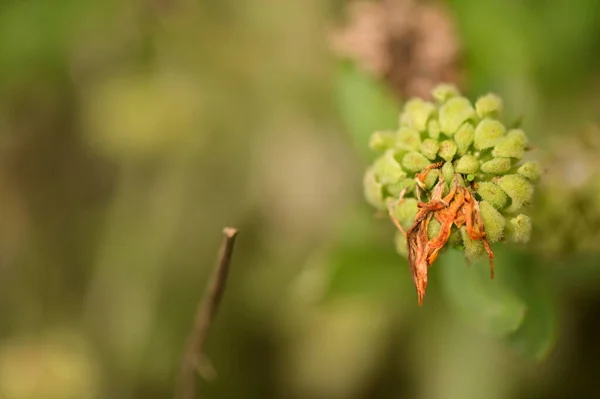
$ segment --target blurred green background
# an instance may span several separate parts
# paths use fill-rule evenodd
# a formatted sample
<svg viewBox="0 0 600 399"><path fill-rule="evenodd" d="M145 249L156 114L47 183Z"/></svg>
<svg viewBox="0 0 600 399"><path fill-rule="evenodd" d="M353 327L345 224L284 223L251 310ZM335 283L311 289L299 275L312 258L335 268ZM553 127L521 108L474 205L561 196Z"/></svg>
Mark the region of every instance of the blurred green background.
<svg viewBox="0 0 600 399"><path fill-rule="evenodd" d="M184 344L226 225L240 229L227 292L204 349L219 376L213 382L198 381L204 398L388 399L549 398L593 397L600 368L600 183L598 113L600 106L600 3L596 0L456 0L435 3L410 0L385 0L378 7L392 7L383 33L409 38L410 43L392 57L395 68L413 64L399 78L362 67L358 60L331 48L333 31L348 22L347 1L199 0L74 1L4 0L0 12L0 398L172 398ZM416 80L434 57L436 42L442 53L452 46L450 71L428 77L454 80L472 99L493 90L505 99L507 120L520 119L549 168L532 209L535 227L533 242L522 246L495 244L497 279L489 281L486 261L467 267L460 254L447 252L433 266L425 306L418 308L407 262L394 251L394 227L364 202L361 177L370 160L367 144L371 131L395 127L402 102L428 84ZM448 33L435 34L436 19L410 19L420 7L441 7L456 36L447 44Z"/></svg>

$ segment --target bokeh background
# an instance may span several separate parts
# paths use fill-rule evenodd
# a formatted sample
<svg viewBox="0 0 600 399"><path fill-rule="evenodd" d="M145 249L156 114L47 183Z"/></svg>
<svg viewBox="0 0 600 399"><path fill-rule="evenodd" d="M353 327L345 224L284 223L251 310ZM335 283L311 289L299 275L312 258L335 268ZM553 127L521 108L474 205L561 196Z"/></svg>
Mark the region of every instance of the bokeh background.
<svg viewBox="0 0 600 399"><path fill-rule="evenodd" d="M218 377L209 383L198 378L203 398L367 399L574 398L595 396L600 370L600 161L600 3L596 0L456 0L442 1L390 0L355 3L339 0L276 1L272 0L62 0L4 0L0 12L0 399L168 398L173 395L184 344L226 225L240 229L227 290L205 348ZM426 304L418 309L407 263L393 248L394 227L364 202L361 177L372 158L367 145L371 131L394 128L403 102L411 96L427 96L431 87L441 81L454 83L473 99L492 90L504 98L507 123L520 119L546 169L531 211L535 226L531 244L517 246L496 244L497 280L489 281L486 260L468 267L459 253L446 252L431 270Z"/></svg>

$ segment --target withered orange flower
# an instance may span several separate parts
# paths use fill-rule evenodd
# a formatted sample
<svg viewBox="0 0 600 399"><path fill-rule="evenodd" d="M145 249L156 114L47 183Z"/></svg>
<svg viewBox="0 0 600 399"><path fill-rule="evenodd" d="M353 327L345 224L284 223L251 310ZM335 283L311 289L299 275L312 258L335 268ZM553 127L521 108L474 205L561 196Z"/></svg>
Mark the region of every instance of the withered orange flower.
<svg viewBox="0 0 600 399"><path fill-rule="evenodd" d="M460 228L464 225L471 240L481 240L488 254L490 260L491 278L494 278L494 254L485 236L485 230L478 203L472 193L470 188L459 185L458 174L455 174L454 180L448 194L442 198L445 183L439 168L441 163L431 165L416 176L417 186L417 195L419 199L418 210L413 223L407 231L404 230L390 207L389 214L391 219L399 230L406 236L408 249L408 259L418 297L418 305L422 305L427 285L427 277L428 269L433 263L441 250L446 244L450 236L452 226L455 225ZM431 169L437 169L439 173L438 181L432 191L428 203L420 200L419 188L425 190L424 178ZM428 239L428 225L433 216L441 225L440 230L434 238ZM406 190L400 193L398 203L402 203Z"/></svg>

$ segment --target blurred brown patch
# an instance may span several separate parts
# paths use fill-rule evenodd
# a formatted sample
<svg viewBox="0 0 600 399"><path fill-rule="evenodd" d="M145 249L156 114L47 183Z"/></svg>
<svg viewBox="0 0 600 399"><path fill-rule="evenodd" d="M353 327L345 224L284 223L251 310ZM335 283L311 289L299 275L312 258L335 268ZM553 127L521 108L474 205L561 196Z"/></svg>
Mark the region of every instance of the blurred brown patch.
<svg viewBox="0 0 600 399"><path fill-rule="evenodd" d="M460 86L461 74L459 59L461 50L454 22L448 9L441 3L424 3L417 0L383 0L378 2L366 1L356 1L349 4L346 11L347 16L345 24L333 32L331 42L334 53L342 57L351 59L357 62L361 68L378 77L385 78L399 95L403 97L419 96L425 98L430 97L430 90L439 82L454 83Z"/></svg>

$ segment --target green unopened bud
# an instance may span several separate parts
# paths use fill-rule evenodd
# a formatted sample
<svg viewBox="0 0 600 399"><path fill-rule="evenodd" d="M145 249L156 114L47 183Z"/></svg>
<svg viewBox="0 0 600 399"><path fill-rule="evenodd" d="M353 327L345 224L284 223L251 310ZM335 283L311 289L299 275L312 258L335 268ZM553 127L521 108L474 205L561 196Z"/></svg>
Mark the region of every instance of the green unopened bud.
<svg viewBox="0 0 600 399"><path fill-rule="evenodd" d="M496 242L503 238L506 221L503 215L495 209L493 205L486 201L481 201L479 204L482 219L485 227L486 237L490 243Z"/></svg>
<svg viewBox="0 0 600 399"><path fill-rule="evenodd" d="M472 262L483 257L486 253L485 248L481 240L472 240L468 234L466 226L461 226L460 231L461 235L464 246L465 254L466 259Z"/></svg>
<svg viewBox="0 0 600 399"><path fill-rule="evenodd" d="M401 255L401 256L408 257L408 249L406 237L399 231L397 231L395 237L395 245L397 253Z"/></svg>
<svg viewBox="0 0 600 399"><path fill-rule="evenodd" d="M451 137L465 121L476 118L475 111L469 100L463 97L452 97L445 104L441 106L439 113L439 120L441 132Z"/></svg>
<svg viewBox="0 0 600 399"><path fill-rule="evenodd" d="M532 224L531 220L529 216L522 214L520 214L513 218L510 219L506 227L507 237L512 241L520 243L525 243L529 241L532 229Z"/></svg>
<svg viewBox="0 0 600 399"><path fill-rule="evenodd" d="M433 218L432 218L429 223L428 228L428 239L432 239L438 235L441 229L441 225L439 221L437 219Z"/></svg>
<svg viewBox="0 0 600 399"><path fill-rule="evenodd" d="M456 143L452 140L445 140L440 143L440 147L438 153L440 157L447 161L451 161L456 153L457 151L457 147Z"/></svg>
<svg viewBox="0 0 600 399"><path fill-rule="evenodd" d="M427 174L423 182L424 182L425 187L429 190L433 188L437 181L439 176L439 171L437 170L429 170Z"/></svg>
<svg viewBox="0 0 600 399"><path fill-rule="evenodd" d="M494 147L505 132L505 128L503 124L497 120L486 118L481 121L477 126L475 130L474 137L474 146L477 150L481 150L489 148Z"/></svg>
<svg viewBox="0 0 600 399"><path fill-rule="evenodd" d="M518 173L526 178L531 181L536 181L540 178L541 174L541 168L539 163L532 161L524 163L518 170Z"/></svg>
<svg viewBox="0 0 600 399"><path fill-rule="evenodd" d="M498 158L493 158L492 160L488 161L481 165L481 169L484 173L497 174L501 174L505 173L509 171L511 167L511 162L510 158L504 158L500 157Z"/></svg>
<svg viewBox="0 0 600 399"><path fill-rule="evenodd" d="M491 204L497 209L501 210L505 207L508 201L508 197L506 193L496 184L492 182L479 182L476 190L480 197Z"/></svg>
<svg viewBox="0 0 600 399"><path fill-rule="evenodd" d="M527 139L522 130L510 130L506 136L499 140L492 151L492 155L495 157L508 157L520 159L524 156L525 147L527 143Z"/></svg>
<svg viewBox="0 0 600 399"><path fill-rule="evenodd" d="M479 168L479 162L475 156L471 155L464 155L456 162L455 167L455 172L463 174L474 174L478 172Z"/></svg>
<svg viewBox="0 0 600 399"><path fill-rule="evenodd" d="M418 152L408 152L402 159L402 164L407 171L414 172L420 172L431 163L425 156Z"/></svg>
<svg viewBox="0 0 600 399"><path fill-rule="evenodd" d="M450 189L451 186L449 185L444 181L443 188L444 186L443 195L444 196L445 196L449 193Z"/></svg>
<svg viewBox="0 0 600 399"><path fill-rule="evenodd" d="M396 138L396 133L391 131L377 131L372 134L369 141L369 146L372 150L379 151L384 151L391 148L395 148Z"/></svg>
<svg viewBox="0 0 600 399"><path fill-rule="evenodd" d="M420 136L419 132L415 129L408 127L401 127L397 133L396 146L401 149L408 151L418 151L420 147L421 143Z"/></svg>
<svg viewBox="0 0 600 399"><path fill-rule="evenodd" d="M428 123L427 130L430 138L437 140L439 138L440 132L440 128L439 123L436 119L431 119Z"/></svg>
<svg viewBox="0 0 600 399"><path fill-rule="evenodd" d="M412 193L415 189L416 183L415 179L411 178L403 178L396 183L390 184L385 187L388 194L392 196L393 198L397 198L400 194L403 189L406 189L406 193Z"/></svg>
<svg viewBox="0 0 600 399"><path fill-rule="evenodd" d="M402 178L406 177L406 172L402 168L400 164L396 159L394 150L388 150L375 161L374 168L375 178L383 185L392 184L398 182Z"/></svg>
<svg viewBox="0 0 600 399"><path fill-rule="evenodd" d="M528 137L527 136L522 129L512 129L508 131L507 136L513 138L520 143L525 146L529 143Z"/></svg>
<svg viewBox="0 0 600 399"><path fill-rule="evenodd" d="M448 245L451 247L456 247L461 245L463 241L462 237L461 232L456 226L453 226L448 241Z"/></svg>
<svg viewBox="0 0 600 399"><path fill-rule="evenodd" d="M407 102L400 120L401 124L405 124L414 128L419 131L423 131L427 128L427 123L431 115L435 110L434 104L425 101L419 98L415 98Z"/></svg>
<svg viewBox="0 0 600 399"><path fill-rule="evenodd" d="M446 162L442 167L442 174L444 179L447 184L451 185L453 181L454 177L454 172L455 174L454 168L451 162Z"/></svg>
<svg viewBox="0 0 600 399"><path fill-rule="evenodd" d="M475 127L469 122L465 122L467 123L462 124L454 136L454 139L457 145L457 151L459 155L463 155L467 152L473 141L474 137Z"/></svg>
<svg viewBox="0 0 600 399"><path fill-rule="evenodd" d="M421 145L421 153L427 157L428 159L433 160L436 158L438 150L439 150L439 142L433 139L429 138L423 141Z"/></svg>
<svg viewBox="0 0 600 399"><path fill-rule="evenodd" d="M455 97L460 94L456 86L449 84L441 84L437 86L432 90L432 96L439 102L444 102L453 97Z"/></svg>
<svg viewBox="0 0 600 399"><path fill-rule="evenodd" d="M533 194L533 187L529 181L517 174L510 174L502 177L498 179L497 183L507 195L511 198L512 202L506 211L511 213L516 212L521 209L523 205L531 201Z"/></svg>
<svg viewBox="0 0 600 399"><path fill-rule="evenodd" d="M418 201L413 198L406 198L401 201L393 200L394 206L393 210L393 214L404 228L407 229L412 225L416 214L418 209L417 205Z"/></svg>
<svg viewBox="0 0 600 399"><path fill-rule="evenodd" d="M480 118L491 117L496 117L502 112L503 104L501 98L496 95L492 94L488 94L479 98L476 103L475 106L477 113Z"/></svg>
<svg viewBox="0 0 600 399"><path fill-rule="evenodd" d="M371 205L377 209L381 210L385 209L385 203L383 195L383 189L382 185L378 182L375 176L374 168L369 168L366 172L363 179L363 185L364 195L367 202Z"/></svg>

